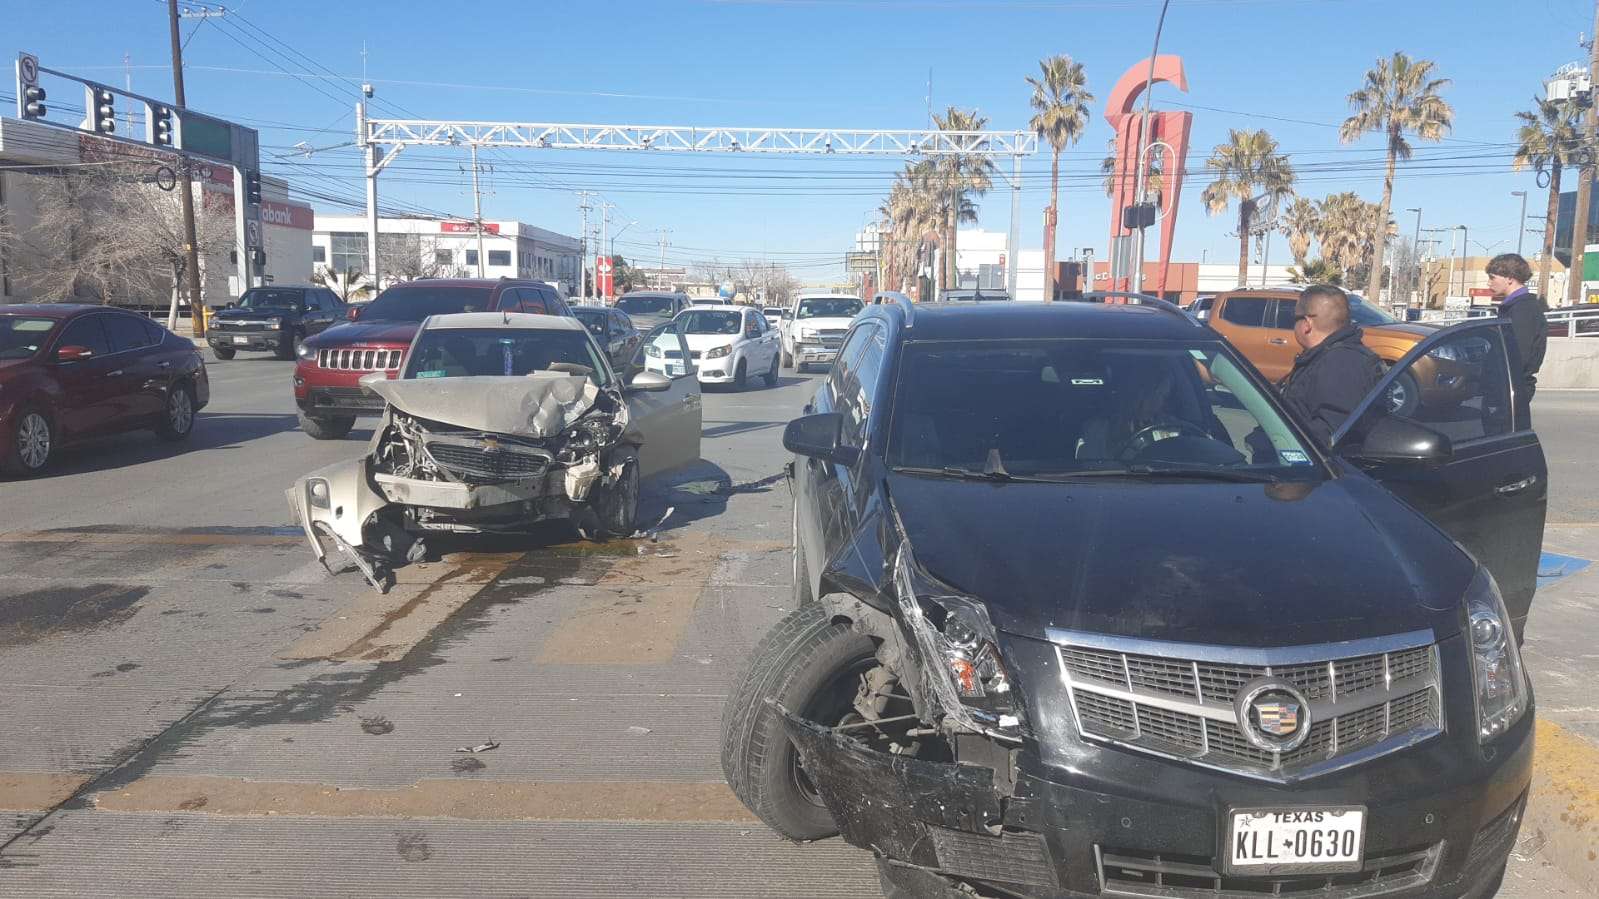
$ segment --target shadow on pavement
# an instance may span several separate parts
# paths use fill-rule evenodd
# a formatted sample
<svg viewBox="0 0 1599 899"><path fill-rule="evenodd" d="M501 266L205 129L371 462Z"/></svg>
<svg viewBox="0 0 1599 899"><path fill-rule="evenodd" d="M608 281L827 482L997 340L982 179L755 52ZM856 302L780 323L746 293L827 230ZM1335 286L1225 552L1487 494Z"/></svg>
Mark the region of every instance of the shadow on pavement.
<svg viewBox="0 0 1599 899"><path fill-rule="evenodd" d="M708 427L704 427L702 431L702 438L716 438L732 436L738 434L785 427L787 421L731 421Z"/></svg>
<svg viewBox="0 0 1599 899"><path fill-rule="evenodd" d="M298 428L295 414L261 413L214 413L202 412L197 415L193 431L187 440L172 442L161 441L151 431L134 431L97 438L61 449L46 471L33 479L41 480L114 469L210 450L235 450L248 442Z"/></svg>

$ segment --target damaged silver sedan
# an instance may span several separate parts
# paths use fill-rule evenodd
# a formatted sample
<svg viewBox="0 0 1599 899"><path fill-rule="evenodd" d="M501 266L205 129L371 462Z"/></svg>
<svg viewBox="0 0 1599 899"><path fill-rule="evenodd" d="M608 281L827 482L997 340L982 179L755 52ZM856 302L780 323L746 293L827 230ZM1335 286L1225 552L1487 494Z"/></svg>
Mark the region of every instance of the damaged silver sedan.
<svg viewBox="0 0 1599 899"><path fill-rule="evenodd" d="M521 531L542 520L568 519L586 536L627 536L636 530L641 479L698 460L701 423L699 388L692 367L679 374L645 369L646 351L688 353L679 334L666 325L647 336L634 363L619 377L581 323L568 317L498 313L470 313L430 317L417 332L398 380L377 372L362 379L362 386L383 398L387 407L364 456L312 472L288 490L288 500L320 561L335 552L347 558L382 592L392 584L392 567L423 558L428 533L500 533Z"/></svg>

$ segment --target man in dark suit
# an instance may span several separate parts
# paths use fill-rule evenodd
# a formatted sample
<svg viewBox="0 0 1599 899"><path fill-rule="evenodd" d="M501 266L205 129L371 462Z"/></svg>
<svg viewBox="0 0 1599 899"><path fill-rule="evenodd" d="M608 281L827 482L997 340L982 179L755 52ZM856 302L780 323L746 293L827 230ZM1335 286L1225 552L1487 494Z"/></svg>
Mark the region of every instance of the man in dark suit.
<svg viewBox="0 0 1599 899"><path fill-rule="evenodd" d="M1384 373L1380 359L1362 343L1362 330L1352 322L1349 302L1345 292L1334 286L1318 284L1305 288L1295 306L1294 335L1303 351L1296 357L1293 368L1280 387L1284 401L1299 414L1313 433L1324 445L1366 396L1375 388Z"/></svg>
<svg viewBox="0 0 1599 899"><path fill-rule="evenodd" d="M1496 297L1502 298L1497 309L1498 316L1509 321L1515 343L1519 351L1521 369L1512 373L1516 428L1531 428L1530 404L1536 387L1536 377L1545 355L1548 328L1545 303L1542 298L1530 292L1526 286L1532 275L1530 265L1518 254L1508 253L1492 257L1486 268L1490 288Z"/></svg>

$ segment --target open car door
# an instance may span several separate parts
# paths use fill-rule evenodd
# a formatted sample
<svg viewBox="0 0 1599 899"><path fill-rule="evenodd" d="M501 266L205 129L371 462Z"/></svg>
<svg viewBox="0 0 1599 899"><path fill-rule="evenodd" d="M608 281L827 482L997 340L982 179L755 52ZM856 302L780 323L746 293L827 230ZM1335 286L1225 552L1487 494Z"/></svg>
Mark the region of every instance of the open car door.
<svg viewBox="0 0 1599 899"><path fill-rule="evenodd" d="M1536 433L1514 413L1512 372L1521 366L1506 322L1479 319L1440 330L1418 344L1396 364L1331 439L1334 451L1365 471L1463 545L1496 578L1517 634L1521 636L1536 586L1548 495L1546 462Z"/></svg>
<svg viewBox="0 0 1599 899"><path fill-rule="evenodd" d="M640 476L644 477L683 466L699 460L702 423L701 393L695 366L687 344L673 321L650 330L642 339L624 375L629 380L640 371L651 371L671 377L671 387L663 391L628 391L627 396L632 428L642 436L640 455Z"/></svg>

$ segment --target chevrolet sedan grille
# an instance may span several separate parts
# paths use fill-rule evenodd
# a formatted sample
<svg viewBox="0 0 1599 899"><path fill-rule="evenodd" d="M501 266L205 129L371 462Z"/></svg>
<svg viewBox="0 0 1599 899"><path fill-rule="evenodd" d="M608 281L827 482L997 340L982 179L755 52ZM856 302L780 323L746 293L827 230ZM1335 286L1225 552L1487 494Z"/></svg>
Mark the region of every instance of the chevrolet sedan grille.
<svg viewBox="0 0 1599 899"><path fill-rule="evenodd" d="M550 457L541 451L505 445L492 449L452 442L430 441L425 446L435 462L458 478L479 478L505 480L537 478L544 475L550 464Z"/></svg>
<svg viewBox="0 0 1599 899"><path fill-rule="evenodd" d="M370 371L399 369L405 350L393 349L341 348L339 349L322 349L317 351L317 363L319 368L335 370Z"/></svg>
<svg viewBox="0 0 1599 899"><path fill-rule="evenodd" d="M1259 650L1103 637L1099 635L1052 631L1080 732L1084 735L1166 757L1268 780L1293 781L1322 774L1404 748L1443 731L1438 654L1427 632L1350 644ZM1304 701L1309 730L1299 744L1281 752L1263 747L1244 733L1237 699L1246 686L1267 683L1290 686Z"/></svg>

